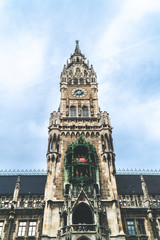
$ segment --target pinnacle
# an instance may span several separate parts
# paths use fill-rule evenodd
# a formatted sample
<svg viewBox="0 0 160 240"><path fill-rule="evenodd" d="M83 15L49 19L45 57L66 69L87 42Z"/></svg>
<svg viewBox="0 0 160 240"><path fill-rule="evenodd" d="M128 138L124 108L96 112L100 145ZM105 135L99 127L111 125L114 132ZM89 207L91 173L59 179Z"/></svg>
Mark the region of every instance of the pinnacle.
<svg viewBox="0 0 160 240"><path fill-rule="evenodd" d="M77 54L81 54L81 51L79 47L79 40L76 40L76 43L75 52L73 53Z"/></svg>

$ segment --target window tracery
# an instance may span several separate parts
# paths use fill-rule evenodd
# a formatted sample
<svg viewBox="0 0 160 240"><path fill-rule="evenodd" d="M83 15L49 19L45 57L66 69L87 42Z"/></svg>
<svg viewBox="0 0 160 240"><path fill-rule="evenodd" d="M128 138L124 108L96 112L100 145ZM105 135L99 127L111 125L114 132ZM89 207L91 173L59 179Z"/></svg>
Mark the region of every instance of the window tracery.
<svg viewBox="0 0 160 240"><path fill-rule="evenodd" d="M89 115L88 107L86 106L84 106L82 107L83 117L88 117Z"/></svg>
<svg viewBox="0 0 160 240"><path fill-rule="evenodd" d="M70 109L70 116L72 117L76 117L76 107L75 106L71 106Z"/></svg>

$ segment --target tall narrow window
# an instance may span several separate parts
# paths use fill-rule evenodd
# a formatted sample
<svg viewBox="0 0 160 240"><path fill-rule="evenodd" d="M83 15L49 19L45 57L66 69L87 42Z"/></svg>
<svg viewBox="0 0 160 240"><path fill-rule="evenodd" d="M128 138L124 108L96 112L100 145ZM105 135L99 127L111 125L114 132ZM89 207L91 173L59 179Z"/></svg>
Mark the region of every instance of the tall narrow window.
<svg viewBox="0 0 160 240"><path fill-rule="evenodd" d="M85 105L82 109L83 113L83 117L88 117L89 115L88 109Z"/></svg>
<svg viewBox="0 0 160 240"><path fill-rule="evenodd" d="M135 235L136 233L135 232L135 228L134 221L132 220L127 220L127 224L128 234L131 235Z"/></svg>
<svg viewBox="0 0 160 240"><path fill-rule="evenodd" d="M76 77L74 80L74 85L78 85L78 79Z"/></svg>
<svg viewBox="0 0 160 240"><path fill-rule="evenodd" d="M19 222L18 235L19 236L25 236L26 224L26 222Z"/></svg>
<svg viewBox="0 0 160 240"><path fill-rule="evenodd" d="M72 106L71 105L70 112L70 116L72 117L76 117L76 107Z"/></svg>
<svg viewBox="0 0 160 240"><path fill-rule="evenodd" d="M87 72L88 71L84 70L84 76L87 76Z"/></svg>
<svg viewBox="0 0 160 240"><path fill-rule="evenodd" d="M66 226L67 226L67 213L64 213L63 216L63 225Z"/></svg>
<svg viewBox="0 0 160 240"><path fill-rule="evenodd" d="M144 220L142 219L138 219L137 221L138 233L139 235L144 234L145 234Z"/></svg>
<svg viewBox="0 0 160 240"><path fill-rule="evenodd" d="M3 222L0 222L0 235L1 237L3 226Z"/></svg>
<svg viewBox="0 0 160 240"><path fill-rule="evenodd" d="M36 232L36 222L29 222L29 225L28 236L35 236Z"/></svg>

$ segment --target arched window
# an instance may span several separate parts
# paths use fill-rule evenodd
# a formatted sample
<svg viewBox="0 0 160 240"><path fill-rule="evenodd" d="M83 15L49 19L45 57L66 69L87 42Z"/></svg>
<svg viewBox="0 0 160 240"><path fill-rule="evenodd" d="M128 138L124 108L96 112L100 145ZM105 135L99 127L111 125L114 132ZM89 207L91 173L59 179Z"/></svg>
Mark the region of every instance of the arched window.
<svg viewBox="0 0 160 240"><path fill-rule="evenodd" d="M84 79L82 78L81 77L80 82L81 85L84 84Z"/></svg>
<svg viewBox="0 0 160 240"><path fill-rule="evenodd" d="M74 80L74 84L77 85L78 85L78 79L76 77Z"/></svg>
<svg viewBox="0 0 160 240"><path fill-rule="evenodd" d="M72 117L76 117L76 107L75 106L71 106L70 111L70 116Z"/></svg>
<svg viewBox="0 0 160 240"><path fill-rule="evenodd" d="M94 220L93 222L93 215L91 210L89 206L85 203L80 203L76 208L74 212L73 213L73 219L72 217L73 224L93 224Z"/></svg>
<svg viewBox="0 0 160 240"><path fill-rule="evenodd" d="M68 84L71 85L72 83L72 81L70 77L68 80Z"/></svg>
<svg viewBox="0 0 160 240"><path fill-rule="evenodd" d="M84 106L83 106L82 110L83 114L83 117L88 117L89 116L88 107Z"/></svg>
<svg viewBox="0 0 160 240"><path fill-rule="evenodd" d="M84 76L87 76L87 72L88 71L84 70Z"/></svg>

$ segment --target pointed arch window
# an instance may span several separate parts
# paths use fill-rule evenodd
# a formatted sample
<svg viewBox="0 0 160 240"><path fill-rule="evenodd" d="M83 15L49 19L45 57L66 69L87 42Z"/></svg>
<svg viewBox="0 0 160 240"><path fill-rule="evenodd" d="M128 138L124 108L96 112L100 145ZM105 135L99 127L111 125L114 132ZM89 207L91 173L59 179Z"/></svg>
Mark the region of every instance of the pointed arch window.
<svg viewBox="0 0 160 240"><path fill-rule="evenodd" d="M84 70L84 76L87 76L87 72L88 71Z"/></svg>
<svg viewBox="0 0 160 240"><path fill-rule="evenodd" d="M87 204L82 202L83 203L78 204L78 205L74 211L73 213L72 220L73 224L93 224L93 214L90 208Z"/></svg>
<svg viewBox="0 0 160 240"><path fill-rule="evenodd" d="M81 85L84 84L84 79L82 78L81 77L80 82Z"/></svg>
<svg viewBox="0 0 160 240"><path fill-rule="evenodd" d="M71 106L70 109L70 116L72 117L76 117L76 107L75 106Z"/></svg>
<svg viewBox="0 0 160 240"><path fill-rule="evenodd" d="M78 79L76 77L74 80L74 85L78 85Z"/></svg>
<svg viewBox="0 0 160 240"><path fill-rule="evenodd" d="M89 116L88 107L87 106L83 106L82 110L83 114L83 117L88 117Z"/></svg>
<svg viewBox="0 0 160 240"><path fill-rule="evenodd" d="M71 85L72 83L72 81L70 77L68 80L68 84Z"/></svg>

